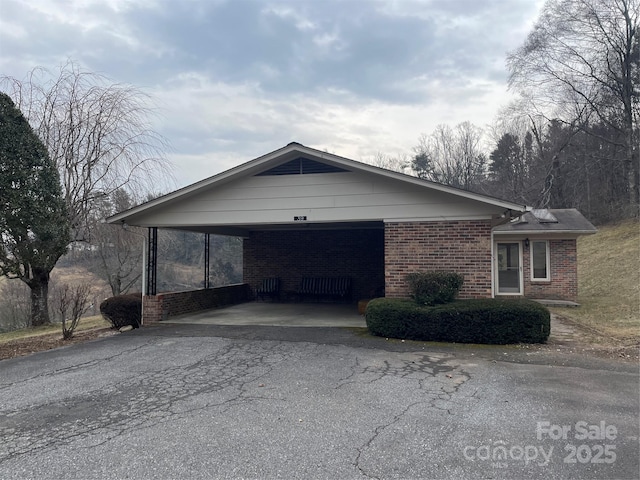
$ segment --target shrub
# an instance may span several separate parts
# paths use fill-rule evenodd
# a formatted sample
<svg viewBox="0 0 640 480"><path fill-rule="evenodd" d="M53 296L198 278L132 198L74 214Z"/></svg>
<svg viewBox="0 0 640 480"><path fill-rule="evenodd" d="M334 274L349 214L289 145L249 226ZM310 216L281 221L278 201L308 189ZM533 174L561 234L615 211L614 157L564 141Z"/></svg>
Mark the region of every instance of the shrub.
<svg viewBox="0 0 640 480"><path fill-rule="evenodd" d="M464 279L463 275L452 272L432 271L434 272L418 272L408 274L406 278L408 282L412 298L417 303L421 305L434 305L452 302L455 298L463 284Z"/></svg>
<svg viewBox="0 0 640 480"><path fill-rule="evenodd" d="M117 329L130 325L134 328L138 328L141 323L142 297L140 293L128 294L111 297L103 301L100 305L100 311L103 317L112 324L112 328Z"/></svg>
<svg viewBox="0 0 640 480"><path fill-rule="evenodd" d="M409 300L379 298L369 302L365 315L367 326L372 334L386 337L427 341L493 344L528 343L545 343L550 332L550 313L544 306L529 300L515 300L490 299L457 301L448 304L431 307L419 305Z"/></svg>
<svg viewBox="0 0 640 480"><path fill-rule="evenodd" d="M61 323L63 339L67 340L72 338L81 318L89 308L89 298L91 293L91 289L89 285L85 283L78 284L73 286L64 283L54 288L52 292L50 305L53 307L54 315L58 317Z"/></svg>

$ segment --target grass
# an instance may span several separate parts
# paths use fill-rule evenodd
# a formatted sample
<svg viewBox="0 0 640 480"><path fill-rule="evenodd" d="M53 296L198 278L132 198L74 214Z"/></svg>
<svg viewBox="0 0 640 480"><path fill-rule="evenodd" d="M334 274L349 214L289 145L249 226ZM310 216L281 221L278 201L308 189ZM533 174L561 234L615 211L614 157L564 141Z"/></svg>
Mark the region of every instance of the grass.
<svg viewBox="0 0 640 480"><path fill-rule="evenodd" d="M107 284L93 273L82 267L71 266L73 267L57 267L52 270L50 288L57 284L61 284L66 283L70 285L85 283L92 286L92 291L90 301L97 305L110 294ZM14 340L58 333L62 336L62 329L61 324L53 323L54 324L38 327L31 327L0 333L0 344ZM91 330L97 328L111 327L111 324L103 319L101 315L96 315L80 319L76 332ZM7 282L15 282L16 288L23 288L28 300L28 290L26 286L18 280L8 280L5 276L0 276L0 289Z"/></svg>
<svg viewBox="0 0 640 480"><path fill-rule="evenodd" d="M0 333L0 344L13 340L58 333L62 336L62 331L61 324L53 324L44 326L15 330L4 333ZM99 328L107 328L111 326L110 323L103 319L101 315L95 315L97 316L86 317L81 319L75 331L77 332Z"/></svg>
<svg viewBox="0 0 640 480"><path fill-rule="evenodd" d="M581 237L578 241L578 302L582 305L578 308L551 309L557 314L567 318L599 336L598 342L630 345L640 343L640 223L636 220L601 227L596 235Z"/></svg>

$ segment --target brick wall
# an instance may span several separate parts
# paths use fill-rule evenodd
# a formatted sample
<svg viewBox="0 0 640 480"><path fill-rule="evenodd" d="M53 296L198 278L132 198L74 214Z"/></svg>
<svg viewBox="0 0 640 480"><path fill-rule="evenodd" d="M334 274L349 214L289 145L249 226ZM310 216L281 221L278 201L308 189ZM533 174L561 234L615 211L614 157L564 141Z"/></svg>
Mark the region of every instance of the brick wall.
<svg viewBox="0 0 640 480"><path fill-rule="evenodd" d="M143 324L158 322L169 317L222 306L240 303L248 300L250 293L248 285L244 284L240 284L206 289L201 289L182 292L162 293L155 296L144 296L143 301Z"/></svg>
<svg viewBox="0 0 640 480"><path fill-rule="evenodd" d="M381 229L272 231L253 232L244 241L243 259L244 265L243 280L255 290L262 280L269 277L281 277L281 291L297 291L302 277L329 277L348 276L352 278L353 290L352 301L372 297L372 291L384 287L384 231Z"/></svg>
<svg viewBox="0 0 640 480"><path fill-rule="evenodd" d="M531 298L565 300L576 301L578 292L577 275L577 244L576 240L549 240L550 258L550 282L531 281L530 262L531 247L525 247L523 253L523 272L524 296Z"/></svg>
<svg viewBox="0 0 640 480"><path fill-rule="evenodd" d="M253 292L264 277L281 277L283 291L296 291L303 276L349 276L353 278L354 290L353 300L372 297L372 291L384 286L387 297L407 297L409 293L405 278L406 274L417 271L442 270L459 272L464 275L464 283L459 298L491 298L491 226L489 221L444 221L440 222L403 222L386 224L384 230L278 231L253 232L249 238L244 240L244 279ZM577 296L576 240L551 240L550 245L551 282L530 282L529 248L524 250L524 293L526 297L537 298L575 300Z"/></svg>
<svg viewBox="0 0 640 480"><path fill-rule="evenodd" d="M464 284L460 292L459 298L491 298L491 226L489 221L444 221L440 222L391 223L385 224L385 284L387 297L407 297L409 293L405 277L408 273L420 271L454 271L464 275Z"/></svg>

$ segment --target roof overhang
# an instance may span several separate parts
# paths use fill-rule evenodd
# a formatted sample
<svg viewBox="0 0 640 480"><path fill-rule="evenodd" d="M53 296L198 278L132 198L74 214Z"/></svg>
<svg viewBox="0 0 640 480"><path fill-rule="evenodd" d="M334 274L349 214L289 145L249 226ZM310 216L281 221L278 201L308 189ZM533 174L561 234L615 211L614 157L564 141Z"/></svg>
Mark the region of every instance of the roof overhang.
<svg viewBox="0 0 640 480"><path fill-rule="evenodd" d="M523 238L528 237L539 238L543 237L549 239L570 239L585 235L591 235L597 233L597 229L576 209L541 209L527 212L520 218L513 222L501 225L494 229L493 234L502 238Z"/></svg>
<svg viewBox="0 0 640 480"><path fill-rule="evenodd" d="M559 240L564 239L575 239L578 237L585 235L591 235L597 233L592 231L571 231L568 230L564 231L551 231L547 232L539 231L502 232L498 231L494 231L494 237L498 237L504 240L514 239L534 238L555 239Z"/></svg>

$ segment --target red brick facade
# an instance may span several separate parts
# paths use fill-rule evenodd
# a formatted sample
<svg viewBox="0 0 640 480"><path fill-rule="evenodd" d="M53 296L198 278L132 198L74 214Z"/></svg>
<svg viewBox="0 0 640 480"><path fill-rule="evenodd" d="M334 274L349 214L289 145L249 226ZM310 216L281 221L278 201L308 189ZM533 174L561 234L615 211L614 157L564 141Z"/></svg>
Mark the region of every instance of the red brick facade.
<svg viewBox="0 0 640 480"><path fill-rule="evenodd" d="M180 292L162 293L155 296L147 296L143 297L143 323L146 324L157 322L172 316L208 309L231 304L241 303L247 300L249 296L248 286L244 284L219 287L210 289L203 289Z"/></svg>
<svg viewBox="0 0 640 480"><path fill-rule="evenodd" d="M352 296L353 301L374 296L376 291L381 292L384 286L384 230L380 229L325 230L267 231L252 232L249 238L244 239L243 255L244 271L243 281L251 285L253 292L264 278L277 277L281 279L281 292L298 290L302 277L334 277L347 276L352 278L353 289Z"/></svg>
<svg viewBox="0 0 640 480"><path fill-rule="evenodd" d="M550 262L550 281L531 281L531 269L530 256L531 248L524 248L523 255L523 274L524 296L529 298L567 300L575 301L578 295L577 274L577 243L575 239L549 240Z"/></svg>
<svg viewBox="0 0 640 480"><path fill-rule="evenodd" d="M418 222L412 223L389 223L385 225L385 281L387 297L407 297L409 293L405 277L409 273L420 271L454 271L464 275L464 282L459 298L491 298L491 225L489 220L483 221Z"/></svg>
<svg viewBox="0 0 640 480"><path fill-rule="evenodd" d="M464 275L464 282L459 298L490 298L492 294L491 267L492 258L491 225L489 221L444 221L440 222L408 222L384 224L384 229L270 231L254 232L243 242L244 284L213 289L161 294L144 297L144 323L150 323L162 320L170 316L242 301L249 299L263 278L280 276L282 292L296 292L303 277L331 277L350 276L353 282L353 301L381 295L383 289L386 297L405 297L409 295L406 274L418 271L454 271ZM529 298L575 300L577 296L577 263L576 240L550 240L550 282L531 281L530 268L530 248L523 247L523 276L524 296Z"/></svg>

